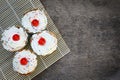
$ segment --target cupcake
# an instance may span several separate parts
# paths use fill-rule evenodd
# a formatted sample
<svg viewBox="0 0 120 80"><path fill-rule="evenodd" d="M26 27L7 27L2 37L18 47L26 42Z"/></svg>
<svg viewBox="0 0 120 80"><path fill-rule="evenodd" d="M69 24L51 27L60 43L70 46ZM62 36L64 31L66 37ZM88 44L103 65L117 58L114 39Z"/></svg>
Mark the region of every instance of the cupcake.
<svg viewBox="0 0 120 80"><path fill-rule="evenodd" d="M21 74L25 75L29 74L33 72L37 66L37 58L36 60L37 57L34 53L28 50L21 50L23 51L16 52L16 54L13 59L13 67L14 71L15 71Z"/></svg>
<svg viewBox="0 0 120 80"><path fill-rule="evenodd" d="M33 50L37 55L41 55L44 56L50 54L54 51L56 50L57 46L57 39L54 34L48 31L43 31L43 32L36 34L32 35L31 42L31 46Z"/></svg>
<svg viewBox="0 0 120 80"><path fill-rule="evenodd" d="M10 27L2 33L2 39L1 37L2 44L5 49L9 51L14 51L21 50L23 47L24 49L24 47L26 44L28 35L27 34L23 29L24 28L13 26L11 27Z"/></svg>
<svg viewBox="0 0 120 80"><path fill-rule="evenodd" d="M40 32L46 28L47 24L47 18L43 11L41 11L37 9L38 10L33 10L25 14L22 19L22 24L24 28L29 32L27 33L35 33Z"/></svg>

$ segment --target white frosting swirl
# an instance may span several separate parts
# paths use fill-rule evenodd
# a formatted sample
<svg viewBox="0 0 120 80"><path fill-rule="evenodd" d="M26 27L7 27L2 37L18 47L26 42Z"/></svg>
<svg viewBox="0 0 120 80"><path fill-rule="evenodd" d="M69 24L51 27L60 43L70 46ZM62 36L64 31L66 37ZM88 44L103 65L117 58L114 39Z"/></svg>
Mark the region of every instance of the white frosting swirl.
<svg viewBox="0 0 120 80"><path fill-rule="evenodd" d="M13 59L13 69L18 72L22 74L27 74L34 71L37 65L37 58L36 60L37 56L33 53L32 53L28 50L24 50L20 52L16 52L16 54ZM27 65L21 65L20 61L22 58L26 58L28 61Z"/></svg>
<svg viewBox="0 0 120 80"><path fill-rule="evenodd" d="M33 50L37 55L41 55L44 56L48 54L50 54L54 51L56 50L57 46L57 41L56 37L55 37L52 35L47 31L43 31L42 33L36 34L33 35L31 41L31 46ZM45 45L42 45L42 46L38 44L38 41L42 36L46 41Z"/></svg>
<svg viewBox="0 0 120 80"><path fill-rule="evenodd" d="M15 26L13 26L9 28L3 32L1 40L2 41L4 42L2 44L5 49L9 51L16 51L23 48L26 44L27 39L28 35L27 34L23 29L24 28L19 27L19 28ZM20 40L16 41L15 42L12 38L14 34L18 34L20 36Z"/></svg>
<svg viewBox="0 0 120 80"><path fill-rule="evenodd" d="M31 11L27 13L26 13L22 19L22 24L25 29L28 30L29 33L33 33L40 32L46 28L47 24L47 18L43 11L38 10L35 10ZM41 23L36 27L32 26L31 22L35 19L36 19Z"/></svg>

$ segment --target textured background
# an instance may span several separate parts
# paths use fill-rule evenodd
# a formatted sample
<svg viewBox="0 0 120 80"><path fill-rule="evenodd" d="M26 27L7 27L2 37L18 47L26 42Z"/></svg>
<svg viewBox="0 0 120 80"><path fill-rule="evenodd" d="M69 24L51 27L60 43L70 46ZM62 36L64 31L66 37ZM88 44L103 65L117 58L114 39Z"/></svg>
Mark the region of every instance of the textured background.
<svg viewBox="0 0 120 80"><path fill-rule="evenodd" d="M48 14L50 15L66 42L71 50L71 52L46 70L34 78L33 80L120 80L120 0L41 0L43 4L47 10Z"/></svg>

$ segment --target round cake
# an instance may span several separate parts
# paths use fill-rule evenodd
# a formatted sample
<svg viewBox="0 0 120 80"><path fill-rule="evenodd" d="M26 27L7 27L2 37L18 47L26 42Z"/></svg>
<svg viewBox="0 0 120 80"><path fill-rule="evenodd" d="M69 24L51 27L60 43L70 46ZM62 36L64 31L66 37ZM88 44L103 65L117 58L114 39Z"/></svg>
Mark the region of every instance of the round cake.
<svg viewBox="0 0 120 80"><path fill-rule="evenodd" d="M37 58L36 60L37 56L35 54L28 50L23 50L19 52L16 52L16 54L13 59L13 67L14 71L19 72L17 73L24 74L25 75L30 73L34 71L37 66Z"/></svg>
<svg viewBox="0 0 120 80"><path fill-rule="evenodd" d="M24 15L22 19L22 24L25 29L30 33L35 33L40 32L46 28L47 24L47 18L43 11L37 10L33 10L29 12Z"/></svg>
<svg viewBox="0 0 120 80"><path fill-rule="evenodd" d="M31 46L33 50L37 55L41 55L44 56L50 54L54 51L56 50L57 46L57 39L54 34L48 31L44 31L38 34L34 34L31 39Z"/></svg>
<svg viewBox="0 0 120 80"><path fill-rule="evenodd" d="M27 34L23 29L24 28L13 26L9 28L2 33L2 39L1 37L2 44L5 49L9 51L16 51L22 49L26 44L28 35Z"/></svg>

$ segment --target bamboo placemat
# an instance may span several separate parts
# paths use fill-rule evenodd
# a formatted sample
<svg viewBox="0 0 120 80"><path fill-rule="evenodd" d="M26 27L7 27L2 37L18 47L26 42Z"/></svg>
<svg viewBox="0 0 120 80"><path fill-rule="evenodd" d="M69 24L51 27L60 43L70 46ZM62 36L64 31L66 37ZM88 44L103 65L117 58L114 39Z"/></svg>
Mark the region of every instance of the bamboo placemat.
<svg viewBox="0 0 120 80"><path fill-rule="evenodd" d="M3 42L0 42L0 80L2 79L5 80L30 80L37 75L43 71L58 60L71 51L69 49L68 47L63 39L60 34L58 30L49 16L46 11L42 4L39 0L0 0L0 31L1 29L0 33L9 27L14 25L18 25L22 26L21 23L21 19L26 12L31 10L33 9L37 9L37 8L41 10L45 10L44 11L47 17L48 21L47 30L48 30L54 33L55 34L56 34L58 41L58 47L56 51L49 55L44 57L42 56L37 56L38 61L38 65L34 72L29 75L26 76L18 74L18 73L13 71L12 64L12 62L14 54L15 53L7 51L4 49L3 48L1 43ZM1 34L0 37L1 39Z"/></svg>

